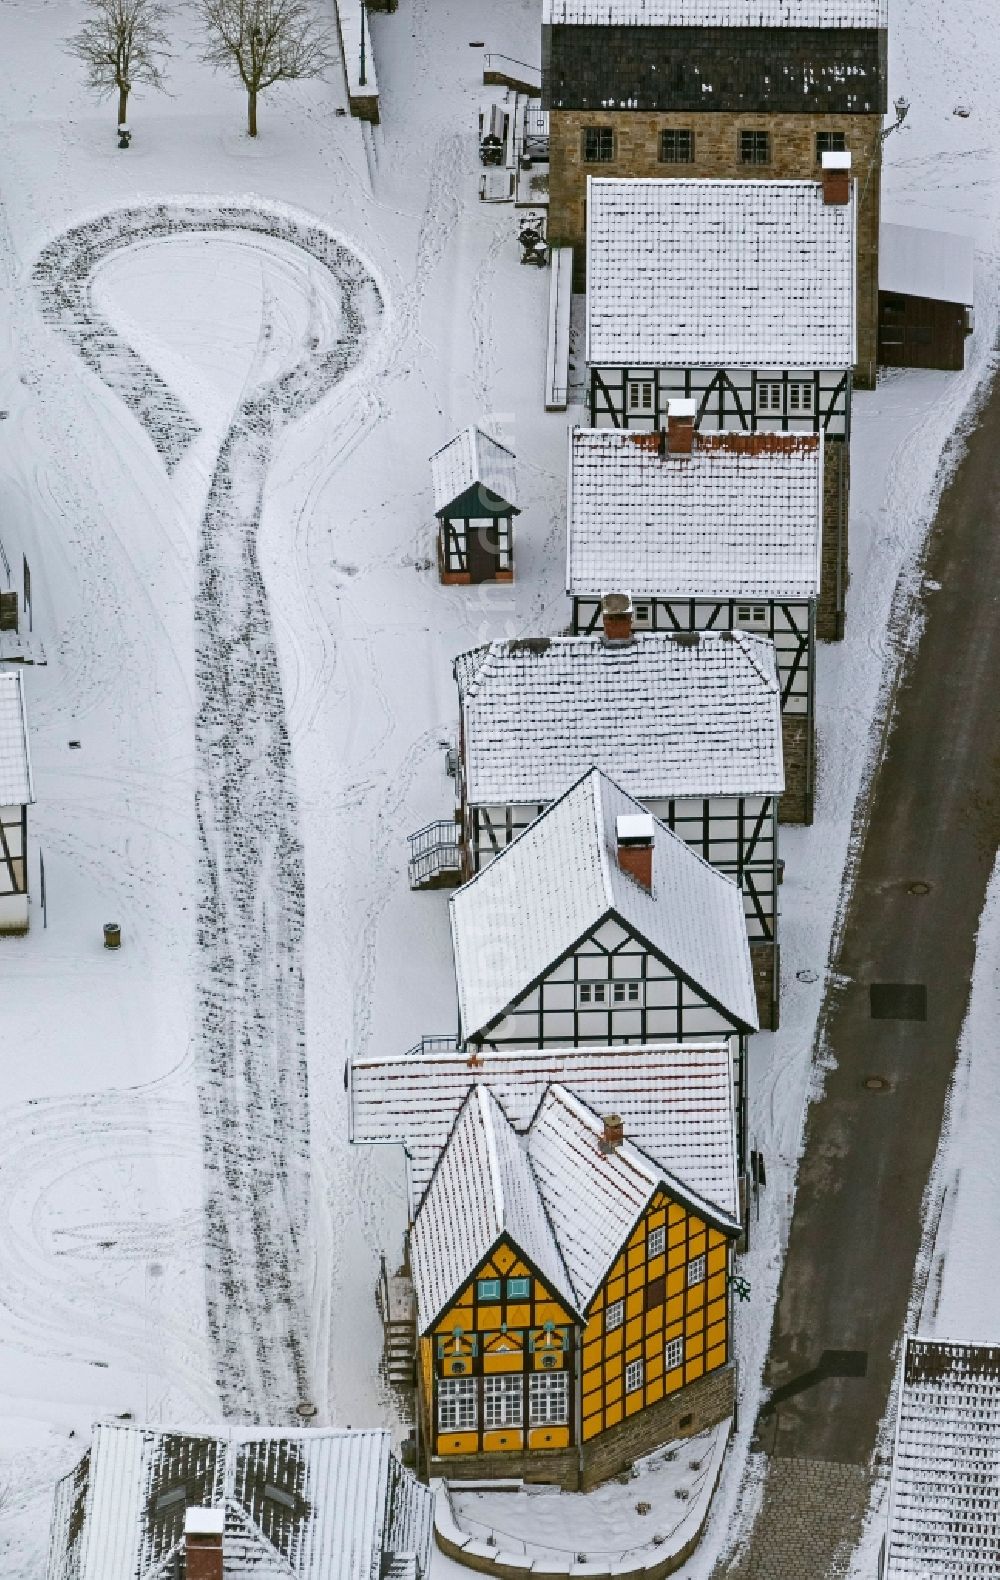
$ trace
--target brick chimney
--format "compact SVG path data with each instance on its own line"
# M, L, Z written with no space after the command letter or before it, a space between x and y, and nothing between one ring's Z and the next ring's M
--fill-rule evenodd
M851 173L852 157L850 152L827 151L822 154L822 187L824 204L828 206L846 206L850 200Z
M603 639L606 645L623 645L633 641L633 608L631 595L627 593L612 593L603 596L601 602L601 614L603 629Z
M654 819L649 813L621 814L616 819L617 858L620 869L651 893L653 884Z
M186 1509L184 1532L186 1580L224 1580L224 1535L225 1509L191 1506Z
M624 1142L624 1123L622 1117L616 1113L603 1115L603 1133L599 1144L601 1152L608 1153L615 1151Z
M667 442L669 455L690 456L692 452L695 429L695 421L697 408L694 400L686 399L670 399L668 403L667 420Z

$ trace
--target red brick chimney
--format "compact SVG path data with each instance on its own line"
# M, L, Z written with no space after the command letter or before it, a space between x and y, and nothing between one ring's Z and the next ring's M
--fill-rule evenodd
M852 158L850 152L827 151L822 154L822 184L824 205L840 206L847 205L850 200L851 170Z
M616 820L617 859L620 869L651 893L653 885L654 818L648 813L620 814Z
M608 1153L615 1151L624 1142L624 1123L622 1117L615 1113L603 1115L603 1133L599 1144L601 1152Z
M633 608L631 595L627 593L612 593L603 596L601 602L601 614L603 629L603 640L608 645L622 645L633 641Z
M223 1508L187 1507L184 1531L186 1580L224 1580L224 1535L225 1513Z
M686 399L670 399L668 403L667 420L667 442L670 455L691 456L695 430L695 421L697 408L694 400Z

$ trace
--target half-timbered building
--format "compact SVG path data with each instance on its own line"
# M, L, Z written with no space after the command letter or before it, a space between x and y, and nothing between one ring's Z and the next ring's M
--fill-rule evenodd
M552 245L573 247L576 290L583 290L588 175L628 178L685 177L736 180L815 179L824 151L850 152L859 180L857 287L859 329L856 376L862 388L874 386L883 116L887 109L887 0L661 0L542 0L542 98L550 123L549 238Z
M593 1486L665 1441L704 1429L730 1414L734 1398L728 1282L733 1247L740 1234L730 1058L726 1045L686 1049L540 1050L360 1061L352 1071L353 1139L357 1142L401 1141L408 1147L411 1199L410 1264L417 1307L419 1420L429 1474L454 1477L514 1475L573 1488Z
M458 1009L458 1042L467 1047L593 1045L609 1043L734 1039L741 1138L745 1127L744 1039L759 1026L742 895L735 882L712 866L597 769L591 770L450 900Z
M90 1445L76 1467L58 1484L51 1524L47 1580L248 1580L277 1580L278 1576L309 1580L424 1580L430 1568L433 1525L433 1495L397 1460L389 1431L238 1426L185 1429L116 1420L95 1424Z
M446 584L477 584L489 581L510 582L513 578L513 517L518 514L514 457L512 452L474 424L465 429L431 457L434 509L438 522L438 560L441 579Z
M458 779L460 830L467 878L490 863L546 808L592 767L597 766L713 866L734 879L742 889L761 1024L776 1025L778 997L778 801L784 787L780 690L772 641L742 630L635 634L630 621L606 612L603 635L498 641L460 656L454 665L461 700Z
M0 934L26 933L29 925L27 843L27 809L35 800L27 724L21 674L16 672L0 672Z
M842 636L846 602L849 439L855 337L855 196L845 155L824 155L823 181L769 182L673 180L617 181L592 178L588 185L588 257L586 351L590 426L654 431L666 425L670 401L692 401L698 430L821 434L825 437L822 578L817 634L828 639Z
M603 595L631 593L635 630L750 630L770 636L774 643L781 691L785 786L780 805L781 821L811 823L815 767L814 690L816 601L819 593L822 526L822 434L694 433L691 421L675 411L684 402L672 402L666 427L655 434L609 429L571 429L567 518L567 589L572 600L574 632L588 633L600 628Z

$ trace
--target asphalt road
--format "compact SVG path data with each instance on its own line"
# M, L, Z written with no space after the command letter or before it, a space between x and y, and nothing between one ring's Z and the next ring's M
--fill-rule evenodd
M941 586L925 596L926 624L904 676L884 758L874 785L870 816L826 1015L826 1040L838 1066L829 1074L823 1098L810 1109L788 1249L775 1315L766 1380L778 1399L758 1423L758 1444L776 1458L867 1464L892 1381L892 1351L904 1327L921 1235L921 1201L933 1162L974 962L975 934L1000 834L1000 387L996 382L955 477L942 498L929 546L926 577ZM871 985L905 984L926 990L926 1019L872 1018ZM871 1078L889 1083L884 1090L865 1087ZM919 1012L920 1004L883 1006Z

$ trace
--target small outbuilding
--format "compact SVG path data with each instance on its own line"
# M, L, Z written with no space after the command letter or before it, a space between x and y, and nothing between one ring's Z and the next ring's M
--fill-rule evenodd
M475 425L470 425L431 457L434 509L438 522L438 558L441 581L449 586L513 581L513 518L518 512L514 453Z
M974 247L972 237L884 222L880 230L878 361L883 366L961 371L965 365L965 339L973 332L973 295Z

